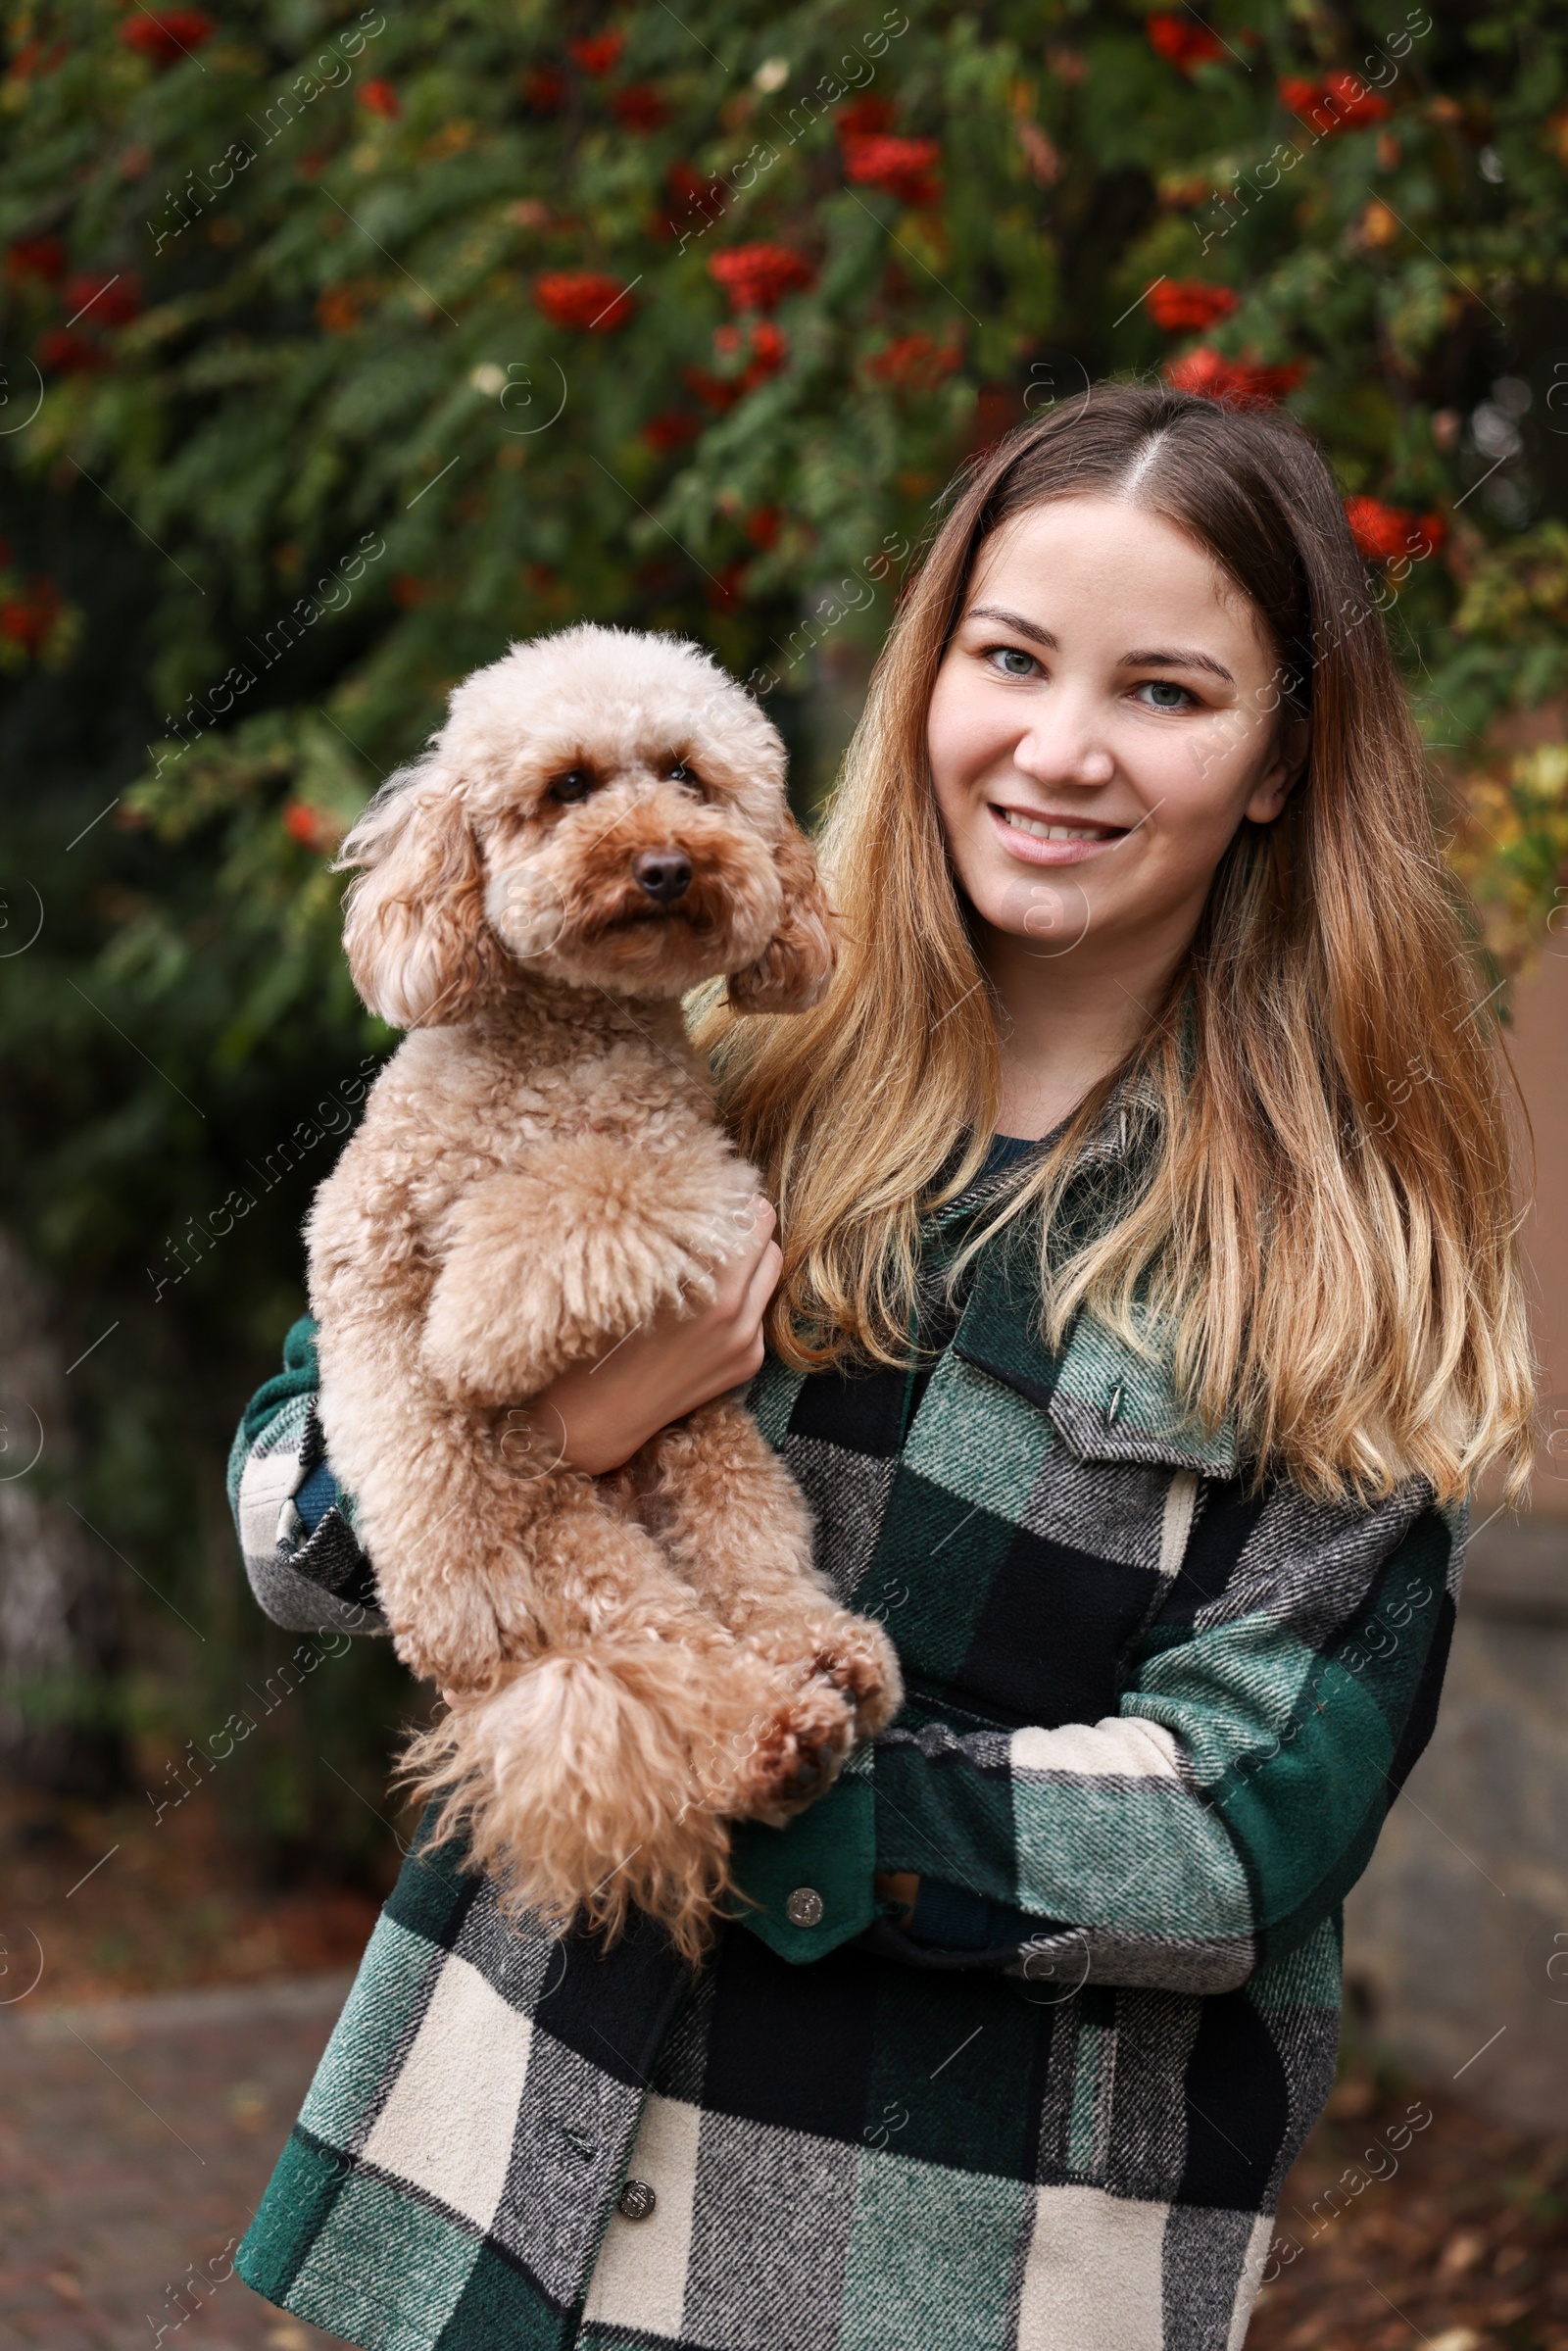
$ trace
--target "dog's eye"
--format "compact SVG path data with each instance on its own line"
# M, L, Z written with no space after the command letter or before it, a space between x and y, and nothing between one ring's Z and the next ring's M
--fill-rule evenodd
M595 777L584 768L572 768L552 780L549 789L550 797L559 803L569 804L585 800L595 788Z
M703 789L702 779L695 769L684 759L677 759L671 764L668 770L668 779L699 792Z

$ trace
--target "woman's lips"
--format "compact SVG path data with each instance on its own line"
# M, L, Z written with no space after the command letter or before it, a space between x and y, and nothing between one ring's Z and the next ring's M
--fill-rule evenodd
M993 824L1008 854L1028 863L1055 866L1079 863L1106 853L1127 837L1131 828L1081 828L1090 837L1070 838L1046 838L1011 820L1009 812L993 804L988 804ZM1043 818L1030 818L1033 823L1045 822Z

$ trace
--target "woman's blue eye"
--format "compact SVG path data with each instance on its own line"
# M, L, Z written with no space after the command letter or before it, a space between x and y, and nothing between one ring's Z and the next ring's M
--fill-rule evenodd
M1189 690L1171 681L1147 680L1137 691L1150 697L1149 707L1164 710L1179 710L1188 706L1194 699Z
M991 658L998 662L1004 674L1015 676L1025 676L1031 674L1037 666L1035 657L1017 648L1004 647L992 649Z

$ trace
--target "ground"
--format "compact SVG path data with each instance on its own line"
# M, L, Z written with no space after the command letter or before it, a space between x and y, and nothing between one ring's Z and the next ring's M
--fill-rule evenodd
M41 1979L28 1999L54 2004L99 2001L208 1984L257 1982L356 1964L396 1872L397 1848L389 1832L379 1885L351 1887L326 1875L279 1890L258 1884L217 1807L199 1794L155 1824L150 1807L131 1798L112 1806L64 1803L15 1795L0 1797L0 2014L41 1967Z
M1329 2108L1285 2187L1266 2284L1247 2343L1251 2351L1568 2351L1568 2135L1544 2139L1510 2130L1385 2064L1381 2065L1352 2028Z
M230 2274L232 2251L262 2191L377 1911L375 1891L319 1884L277 1895L251 1885L209 1812L168 1817L156 1830L133 1809L15 1805L0 1818L0 2342L62 2351L111 2351L177 2342L183 2351L321 2351L331 2340L272 2310ZM1547 2140L1512 2131L1392 2066L1352 2028L1330 2109L1284 2190L1271 2271L1248 2343L1254 2351L1568 2351L1568 2134ZM388 1883L398 1856L389 1833L385 1868Z

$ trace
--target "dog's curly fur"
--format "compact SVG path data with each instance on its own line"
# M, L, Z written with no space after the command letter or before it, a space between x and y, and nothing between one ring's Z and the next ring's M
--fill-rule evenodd
M750 1220L758 1180L715 1124L707 1071L685 1037L680 994L717 973L744 1009L806 1008L832 976L831 925L810 851L786 809L783 744L757 706L695 645L586 625L513 650L461 684L423 759L388 780L344 844L340 864L365 868L349 893L344 945L362 998L409 1035L371 1091L363 1124L315 1200L308 1227L312 1305L319 1323L322 1427L333 1465L352 1492L400 1656L448 1691L449 1711L409 1746L404 1766L516 1906L618 1933L633 1903L659 1917L688 1958L707 1948L729 1876L729 1820L784 1821L831 1780L854 1740L890 1721L902 1698L897 1659L881 1628L843 1609L811 1562L810 1522L798 1491L734 1396L715 1400L664 1431L611 1480L566 1469L524 1407L567 1364L601 1354L662 1309L713 1297L713 1267Z

